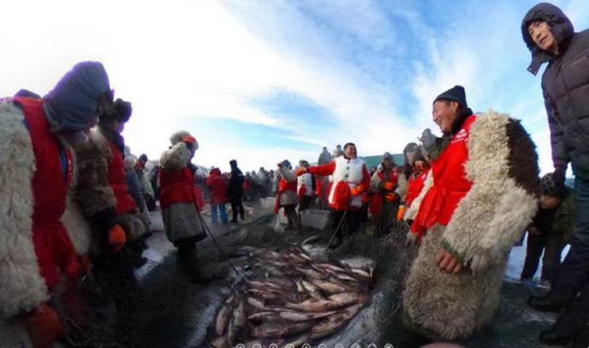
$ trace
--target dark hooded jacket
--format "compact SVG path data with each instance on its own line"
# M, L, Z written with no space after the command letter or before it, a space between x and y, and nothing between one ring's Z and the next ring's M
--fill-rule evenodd
M585 180L589 180L589 29L575 34L573 24L558 7L545 3L541 3L532 8L522 20L522 32L523 38L532 54L532 62L528 70L535 75L543 63L550 63L543 74L542 85L551 134L552 153L555 170L564 170L570 161L575 175ZM559 54L557 55L541 50L533 41L528 32L528 27L530 23L538 20L545 21L550 24L552 33L559 44Z

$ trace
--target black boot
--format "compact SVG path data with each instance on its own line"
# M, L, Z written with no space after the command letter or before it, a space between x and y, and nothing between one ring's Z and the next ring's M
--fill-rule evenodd
M199 264L197 254L196 245L192 244L187 246L178 246L177 262L182 270L193 282L202 284L210 282L214 277L200 272L198 265Z
M573 341L573 338L564 337L559 335L554 329L549 329L541 332L540 337L540 341L542 344L549 345L559 345L566 346L570 345Z
M564 303L556 301L548 294L546 295L541 295L531 296L528 300L528 305L533 308L539 311L546 312L553 312L558 313L567 305Z

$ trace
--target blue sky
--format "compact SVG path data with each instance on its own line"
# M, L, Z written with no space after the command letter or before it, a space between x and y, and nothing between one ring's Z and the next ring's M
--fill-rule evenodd
M539 79L526 72L531 57L521 38L520 20L535 1L490 1L251 0L139 2L61 0L52 2L21 0L5 4L3 8L14 13L28 12L31 17L24 26L19 16L11 16L0 23L4 38L5 47L11 47L0 58L0 93L8 96L24 86L44 95L75 62L82 60L99 60L104 62L117 95L134 103L134 114L124 134L133 151L155 158L169 146L168 137L174 130L187 129L194 133L201 145L194 162L207 166L215 165L227 170L229 159L237 158L245 170L273 166L285 157L294 162L302 158L315 161L322 148L353 141L358 145L360 154L371 155L387 151L400 152L406 143L414 140L426 126L436 130L431 120L431 102L436 95L457 84L465 85L469 104L475 111L498 110L521 120L536 141L544 173L551 169L548 133ZM589 0L563 0L554 2L570 16L578 31L589 27Z

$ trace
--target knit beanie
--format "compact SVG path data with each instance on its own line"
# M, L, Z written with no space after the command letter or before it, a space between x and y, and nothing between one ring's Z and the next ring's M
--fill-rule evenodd
M464 87L457 85L452 88L444 92L437 97L436 98L433 103L434 103L440 100L453 101L457 102L464 108L469 108L466 99L466 95Z
M562 197L564 193L564 187L561 186L563 185L558 185L553 179L553 173L548 173L541 178L541 190L543 195L551 196L556 197Z

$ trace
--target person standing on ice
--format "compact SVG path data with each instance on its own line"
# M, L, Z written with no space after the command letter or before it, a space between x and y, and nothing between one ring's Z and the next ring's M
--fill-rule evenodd
M298 202L297 191L297 175L292 169L291 164L287 159L278 164L279 186L275 209L274 213L278 215L280 207L284 209L288 222L288 228L294 231L295 234L300 232L300 218L296 210Z
M574 236L571 241L571 249L564 261L550 291L545 296L534 296L529 299L529 305L538 310L559 312L566 309L558 319L553 328L542 333L539 340L546 344L566 344L572 341L583 328L589 341L589 330L586 325L589 320L589 233L589 30L575 32L572 22L558 7L547 3L540 3L528 11L521 23L521 28L523 39L532 55L532 62L528 69L534 76L544 63L549 63L542 76L542 86L551 137L552 156L554 167L553 180L560 186L564 186L566 169L570 161L575 178L575 189L577 212ZM585 342L580 346L587 346L589 342Z
M62 78L52 91L42 99L22 97L9 98L0 104L0 181L4 183L0 188L0 317L0 340L4 347L51 347L63 333L62 321L49 303L52 292L58 285L62 276L71 281L80 275L81 267L72 242L60 220L66 209L66 199L74 171L74 159L70 147L87 141L89 129L95 125L100 111L111 107L112 95L107 74L102 64L97 62L84 62L78 64ZM29 337L17 334L19 325L24 325Z
M296 175L300 176L308 172L314 175L328 176L332 174L333 180L328 197L329 204L331 208L330 217L331 228L334 233L339 226L335 241L330 247L334 248L340 245L343 239L341 236L349 237L355 233L359 229L362 216L362 196L368 189L370 185L370 175L364 161L357 156L357 150L355 144L351 143L347 143L344 147L344 154L336 158L327 164L319 166L312 166L308 168L300 168ZM345 223L347 230L347 236L342 230Z
M162 154L160 158L160 184L161 188L160 201L164 226L167 238L178 249L176 260L182 271L197 283L205 283L211 280L211 277L204 275L200 270L197 252L197 243L203 240L207 237L200 211L204 208L204 202L201 191L195 187L195 175L197 168L191 161L199 146L197 141L188 131L180 131L173 134L170 139L172 145L170 149Z
M242 172L239 168L236 160L230 160L231 173L228 190L228 194L231 205L233 216L231 223L238 223L238 214L241 218L241 220L245 220L245 212L242 201L243 201L244 189L244 182L245 178Z
M536 213L539 187L537 157L535 146L527 133L518 121L493 111L477 116L468 108L464 87L456 86L436 97L433 103L433 119L448 140L433 164L423 189L406 214L406 218L424 231L418 255L411 268L403 298L405 325L424 335L445 340L457 340L469 337L475 330L480 329L490 321L499 303L499 292L511 247L518 241ZM430 141L426 138L423 144L427 147Z
M297 178L297 193L299 202L298 211L300 213L308 209L312 203L313 199L315 193L313 189L314 185L314 180L313 175L309 173L305 173ZM299 160L299 168L307 167L306 168L310 167L309 161L304 160Z
M212 221L214 224L218 222L218 216L217 212L218 210L223 224L228 223L228 218L225 205L228 200L227 196L228 184L228 180L223 176L218 168L213 168L210 172L208 177L206 183L210 190L211 194L211 207Z
M371 178L371 188L374 194L371 200L370 211L374 221L376 237L380 237L389 233L392 229L395 223L397 217L400 204L405 198L407 186L407 181L405 176L400 167L396 166L393 157L390 153L386 152L383 156L381 165L379 165L378 169Z

